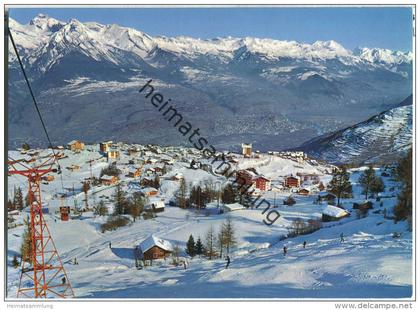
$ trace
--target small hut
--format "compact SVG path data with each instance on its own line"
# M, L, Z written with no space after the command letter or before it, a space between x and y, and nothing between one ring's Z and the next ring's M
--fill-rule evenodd
M343 209L331 205L327 205L322 211L322 220L323 222L336 221L348 216L349 216L349 212Z
M144 260L152 260L165 258L171 254L173 249L172 244L168 241L158 237L152 235L139 244L139 249Z

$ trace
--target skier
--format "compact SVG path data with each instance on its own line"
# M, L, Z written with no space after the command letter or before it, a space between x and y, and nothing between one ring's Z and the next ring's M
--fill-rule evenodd
M303 247L305 250L307 242L305 240L303 243Z
M78 265L78 263L76 257L74 259L74 263L72 264L77 265Z
M66 278L64 277L62 277L61 281L62 279L62 283L63 285L66 284Z
M109 247L111 250L111 242L109 242Z
M285 257L287 253L287 248L285 245L283 248L283 253Z
M227 263L225 269L227 269L229 267L230 263L230 258L228 255L226 258Z
M344 241L344 235L342 232L340 235L340 243L343 243Z

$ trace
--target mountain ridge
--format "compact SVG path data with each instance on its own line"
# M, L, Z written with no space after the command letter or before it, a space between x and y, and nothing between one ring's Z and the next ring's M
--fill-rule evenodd
M411 94L410 96L390 110L387 110L375 115L364 121L332 133L326 134L303 143L299 149L303 150L311 156L331 162L340 164L345 163L367 163L378 160L387 162L396 160L408 151L412 143L412 108L413 98ZM384 135L383 131L388 131Z
M182 36L174 38L164 37L153 37L136 29L93 22L81 22L75 19L64 22L42 15L25 26L11 20L10 26L21 57L47 123L56 142L62 144L76 138L89 141L97 141L110 138L141 143L169 143L182 145L186 141L175 131L169 130L167 122L158 118L152 108L144 105L137 92L147 80L152 79L156 87L182 111L184 116L200 126L215 146L234 149L243 141L250 141L260 150L294 148L311 138L349 126L392 106L412 93L412 53L387 51L377 52L352 52L334 41L317 41L311 44L269 39L229 37L203 40ZM44 143L39 137L40 128L29 104L30 99L13 51L9 49L9 66L9 146L17 146L28 140L33 144Z

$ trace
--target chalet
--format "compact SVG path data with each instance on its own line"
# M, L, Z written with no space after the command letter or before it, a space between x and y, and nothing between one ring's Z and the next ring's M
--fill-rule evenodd
M129 155L133 155L141 151L140 150L138 147L131 147L133 148L129 148L127 151L128 156Z
M148 187L144 188L140 191L142 192L144 196L148 197L152 197L157 195L158 194L158 190L156 188L152 187Z
M149 203L146 206L145 204L145 209L146 211L149 210L155 213L164 212L165 208L165 204L163 199L160 199L156 198L154 199L150 199Z
M146 160L146 164L155 164L159 161L155 158L149 158Z
M141 168L130 168L128 171L128 177L134 178L142 176L141 175Z
M307 196L311 193L310 192L309 190L305 188L302 188L298 190L298 194L302 196Z
M101 152L105 154L108 152L111 147L113 143L113 141L107 141L99 143L99 147L100 151Z
M253 184L253 179L255 175L256 174L251 171L247 170L240 170L236 172L236 177L237 183L241 185L248 186Z
M100 180L103 185L109 185L107 186L115 184L119 181L119 178L116 176L111 176L106 175L102 176Z
M327 205L322 211L322 220L323 222L336 221L348 216L349 216L349 212L345 210L331 205Z
M255 188L256 188L262 191L266 191L270 189L271 185L271 181L268 179L262 176L259 176L255 178L254 177L253 181L255 184Z
M158 164L155 166L154 167L155 173L159 175L162 175L164 171L165 167L165 164L161 163L159 164Z
M139 247L138 247L144 260L149 260L160 259L165 258L171 254L173 250L172 244L168 241L157 237L153 235L140 243Z
M81 141L77 140L73 140L67 144L68 149L73 151L76 152L83 150L85 145Z
M145 176L147 177L143 177L140 181L140 185L144 187L153 187L155 184L155 179L152 177L151 177Z
M242 210L246 208L242 205L238 203L233 203L231 204L225 204L222 206L222 210L225 212L230 212L240 210Z
M320 202L325 201L327 202L334 203L336 199L336 196L334 194L330 193L324 193L319 195L318 196L318 201Z
M303 183L305 182L313 184L318 184L320 181L320 176L317 174L311 173L313 174L301 173L297 173L297 176L300 177L300 182Z
M250 144L242 143L242 155L245 157L251 157L252 155L252 144Z
M118 159L120 156L120 152L116 149L110 148L112 149L109 149L106 153L108 161L110 159Z
M292 176L286 176L284 182L284 186L287 187L291 188L292 187L299 187L300 185L300 179L296 177Z
M155 168L153 167L149 167L145 169L145 174L149 176L151 176L155 174Z
M364 210L362 211L366 210L374 208L373 207L373 203L369 201L366 201L362 203L353 203L353 209Z

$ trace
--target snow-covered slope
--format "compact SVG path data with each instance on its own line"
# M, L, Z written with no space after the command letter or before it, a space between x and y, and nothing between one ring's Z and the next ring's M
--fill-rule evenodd
M88 145L79 153L63 150L65 157L60 161L63 168L61 176L48 184L41 184L43 201L50 211L45 216L77 298L323 298L410 298L413 293L413 252L412 235L404 221L396 223L389 217L396 202L399 184L390 177L383 177L386 189L380 202L372 199L373 208L365 218L352 209L353 202L364 201L364 196L358 180L365 167L350 170L354 197L341 200L342 205L351 215L337 222L324 222L321 229L310 234L286 238L292 228L294 219L310 220L319 219L326 205L314 203L317 193L306 196L297 195L288 190L262 192L263 198L270 202L281 216L272 226L263 224L264 216L262 207L219 214L215 200L204 210L183 209L166 204L165 210L152 219L141 218L113 231L101 232L100 226L108 217L95 215L90 210L79 217L75 216L73 206L70 221L60 221L59 212L62 191L69 190L63 203L82 207L85 196L81 188L83 179L89 177L91 169L96 177L107 164L105 158L100 155L97 146ZM180 185L166 176L182 173L188 184L225 182L224 178L200 169L188 169L187 158L199 160L200 156L182 148L160 148L161 153L152 153L156 159L173 158L174 162L167 175L161 177L160 195L167 202L173 199L173 190ZM230 250L231 265L225 270L225 257L216 257L210 260L204 257L189 258L184 250L190 235L205 242L207 231L212 227L217 232L228 217L233 221L237 244ZM260 158L245 158L238 156L238 168L254 168L274 181L281 175L300 172L321 174L325 186L332 177L324 172L328 167L320 163L311 166L309 160L302 163L262 153ZM172 258L157 260L151 265L139 270L136 266L133 251L136 246L150 239L152 235L179 247L181 260L186 261L187 267L172 265ZM7 298L15 298L21 270L12 267L13 256L19 254L24 226L19 226L8 229L7 270ZM93 185L88 192L88 203L91 207L101 199L112 212L114 187ZM130 167L129 160L146 159L149 155L140 153L129 155L124 150L131 149L132 145L120 144L121 158L117 162L118 168L125 172ZM9 190L19 186L26 191L26 181L22 176L12 175L8 177ZM124 190L134 183L138 184L138 179L130 178L123 173L119 176ZM293 194L297 204L288 207L281 202ZM25 209L14 217L20 225L29 212ZM15 159L24 156L17 151L10 151L9 156ZM71 171L65 167L79 165L81 170ZM50 153L50 150L37 150L40 156ZM287 255L283 255L283 245L289 249ZM344 235L345 242L340 243L340 234ZM147 153L145 146L135 145ZM376 169L376 175L381 175L382 169ZM79 264L72 264L75 258Z
M327 136L311 140L301 146L302 149L306 151L311 155L331 162L338 163L358 162L391 161L396 160L401 154L405 154L412 145L413 132L412 127L413 118L412 111L412 95L396 107L387 111L381 113L365 121Z

